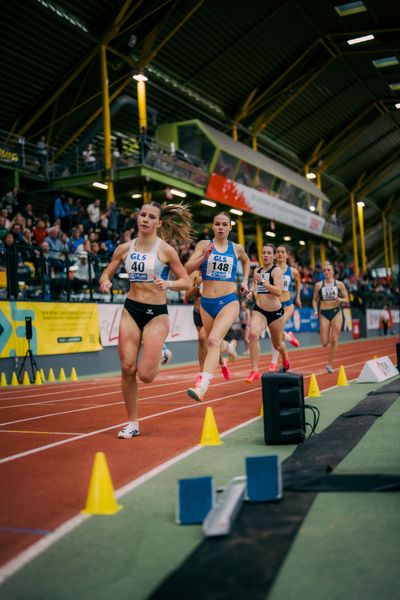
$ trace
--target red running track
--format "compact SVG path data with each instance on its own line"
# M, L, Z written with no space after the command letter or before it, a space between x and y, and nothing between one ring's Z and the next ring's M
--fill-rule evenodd
M105 451L115 490L120 488L168 460L197 445L200 439L206 406L212 406L220 434L259 415L261 404L261 382L250 385L244 381L250 370L249 358L239 358L231 367L233 378L226 382L218 372L210 387L205 402L192 402L185 393L196 377L196 365L171 368L161 371L153 383L140 386L140 411L141 435L131 440L119 440L115 435L126 419L118 377L100 378L71 383L0 389L0 475L2 483L0 493L0 566L80 512L85 505L94 454L98 451ZM339 348L335 364L344 366L348 380L357 378L364 363L375 355L389 355L395 362L395 347L393 338L343 343ZM338 368L332 376L325 372L326 350L305 348L291 352L291 371L304 374L305 393L312 373L316 374L321 391L337 383ZM271 355L263 355L260 370L265 370Z

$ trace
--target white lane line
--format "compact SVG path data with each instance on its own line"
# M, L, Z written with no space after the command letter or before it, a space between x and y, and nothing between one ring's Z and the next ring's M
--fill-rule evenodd
M11 576L54 544L89 519L91 515L80 514L65 522L51 533L47 535L12 559L0 568L0 583L4 583ZM178 463L187 457L203 449L204 446L197 445L159 465L145 474L118 489L115 493L116 497L118 498L137 488L164 471ZM234 432L256 421L260 417L256 417L232 428L224 432L220 437L225 437Z
M68 443L86 438L112 430L121 427L126 424L126 420L123 423L115 424L114 425L87 433L79 434L75 437L39 447L0 459L0 464L2 464L40 452ZM146 416L139 419L140 422L184 410L188 410L201 407L210 404L250 393L253 390L251 389L234 394L225 395L219 398L199 403L195 403L170 409L149 415Z

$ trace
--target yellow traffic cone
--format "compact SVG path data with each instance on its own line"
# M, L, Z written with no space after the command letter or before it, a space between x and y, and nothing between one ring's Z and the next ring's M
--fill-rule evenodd
M378 359L378 355L374 355L373 358L374 359Z
M261 403L261 406L259 416L262 417L264 416L263 403Z
M81 511L82 513L96 515L110 515L114 514L123 508L122 505L117 504L109 471L105 455L103 452L96 452L91 476L85 509Z
M308 392L307 396L310 397L319 397L321 396L317 380L315 374L312 374L310 379Z
M207 406L205 416L200 443L200 445L210 446L219 445L223 443L220 439L218 430L212 409L213 408Z
M72 368L70 379L70 381L78 381L78 378L75 368Z
M25 371L23 377L22 385L30 385L30 379L27 371Z
M40 374L42 382L45 383L46 381L44 370L42 367L40 370Z
M2 372L0 378L0 386L7 386L7 382L6 377L4 372Z
M14 386L18 386L19 384L16 373L14 372L12 373L11 384L9 385Z
M35 380L35 385L41 385L43 384L41 376L39 369L36 373Z
M50 382L54 382L56 381L53 369L51 368L50 367L47 381Z
M63 382L67 381L66 380L66 377L64 369L61 366L58 381Z
M347 386L349 385L347 379L345 371L343 366L341 364L339 371L338 379L337 382L337 386Z

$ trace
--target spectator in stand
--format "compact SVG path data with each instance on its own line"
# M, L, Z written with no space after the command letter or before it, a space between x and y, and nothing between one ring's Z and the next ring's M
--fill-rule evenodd
M6 225L7 221L5 217L5 216L0 215L0 240L3 240L9 230Z
M60 195L57 195L54 201L52 209L53 215L53 224L55 224L59 219L61 224L62 220L66 215L64 207L65 200L65 196L62 194L58 194Z
M19 191L17 187L13 187L5 194L1 201L0 205L2 209L6 209L9 220L16 214L19 208L20 203L18 197Z
M33 228L32 239L33 237L33 243L37 245L37 246L41 246L47 236L47 231L45 225L45 223L43 219L39 219L36 224Z
M101 217L100 203L100 199L96 199L93 203L89 204L87 208L87 213L89 221L89 226L93 226L94 228L98 227L99 222Z
M11 226L11 222L9 218L8 212L6 208L4 208L0 210L0 216L4 217L5 221L5 225L8 230L9 230Z
M60 239L60 228L57 226L53 226L49 231L49 235L45 238L45 242L48 244L49 250L49 256L52 260L55 271L59 272L63 272L65 267L65 260L68 249L66 243Z
M84 169L89 170L95 169L97 160L96 159L96 154L94 148L94 146L91 142L90 145L89 143L84 151L83 150L82 156L84 164Z
M80 231L79 227L74 227L72 231L72 233L71 237L68 242L68 250L73 253L77 253L78 252L78 248L82 246L84 243L84 238Z
M39 162L39 166L38 173L41 174L46 174L47 170L48 152L48 146L44 135L40 137L37 143L38 158Z
M77 250L76 254L77 260L74 265L70 267L70 278L73 290L76 292L86 289L95 282L95 274L93 266L88 259L88 253L80 246Z

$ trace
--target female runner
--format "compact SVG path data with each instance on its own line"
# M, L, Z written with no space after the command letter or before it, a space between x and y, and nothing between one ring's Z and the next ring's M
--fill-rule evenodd
M137 374L144 383L151 383L158 372L163 345L169 331L169 322L166 301L166 289L185 290L190 286L189 278L174 248L163 240L162 236L187 242L190 237L190 213L184 205L160 205L154 201L142 206L137 218L138 236L133 240L119 245L114 252L111 261L100 277L100 291L106 293L111 289L113 276L123 262L131 283L124 306L119 329L119 352L122 375L122 392L128 416L128 423L118 434L119 438L131 438L139 434L138 415L138 395ZM174 281L167 279L170 269L176 278ZM141 357L138 363L139 348L141 351Z
M349 303L348 293L344 284L340 281L334 279L334 266L326 262L323 269L324 279L316 284L314 289L313 302L314 314L318 316L318 300L319 304L320 338L323 347L328 347L328 362L326 369L328 373L334 373L333 362L337 350L339 338L343 322L343 314L340 305Z
M190 276L191 287L185 293L185 301L188 302L194 298L193 315L193 321L198 334L198 359L200 370L196 381L194 387L197 387L201 382L201 374L203 370L204 363L207 352L207 339L200 312L200 303L202 283L202 277L200 271L196 270ZM227 380L231 378L231 373L227 365L226 360L220 351L219 364L220 364L223 377Z
M272 344L281 354L284 368L289 370L289 363L285 345L283 341L284 311L280 299L283 287L283 277L282 270L274 264L274 244L264 244L262 252L263 267L255 269L253 277L253 290L249 295L249 300L254 293L254 288L257 293L256 303L253 308L250 325L250 350L251 370L246 382L251 383L261 377L259 369L260 346L259 339L267 324L270 332ZM268 371L275 371L275 368L269 368Z
M202 240L197 244L193 254L185 266L186 270L190 274L197 269L201 269L203 290L200 302L200 313L207 337L207 351L200 383L187 390L189 396L198 401L202 400L213 377L214 372L217 367L220 351L227 352L231 360L235 360L237 355L236 349L223 339L240 312L237 293L236 276L237 261L241 260L243 267L243 278L241 286L241 291L247 292L250 267L250 261L242 246L227 239L232 228L230 216L223 211L214 216L212 229L214 233L214 241Z
M281 269L283 276L283 288L280 300L284 309L284 326L294 313L294 304L298 307L302 306L300 297L301 285L301 281L299 272L296 268L292 267L287 264L288 256L287 248L283 244L276 247L275 257L277 266ZM279 351L273 347L272 354L272 360L268 371L278 371L278 365ZM287 341L295 347L299 347L299 342L295 337L292 331L287 332L283 331L283 340ZM296 295L294 303L292 299L290 290L294 282Z

